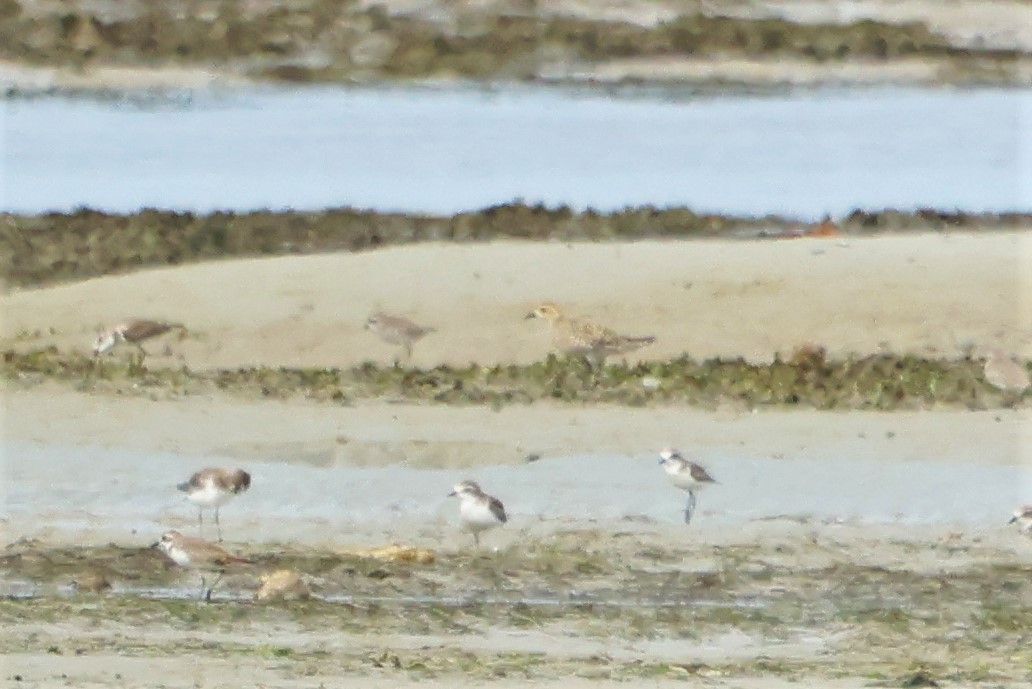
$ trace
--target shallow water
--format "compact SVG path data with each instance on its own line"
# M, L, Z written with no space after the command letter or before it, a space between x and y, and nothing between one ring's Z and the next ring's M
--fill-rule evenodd
M207 212L216 209L318 209L341 206L445 214L518 200L608 211L631 205L687 205L701 211L747 214L775 213L808 218L865 209L931 207L972 211L1027 210L1032 202L1032 93L1000 90L922 90L818 91L772 97L616 98L595 94L516 89L502 91L393 89L357 90L311 88L194 95L187 100L146 105L49 98L0 102L4 129L0 187L0 211L34 213L87 206L114 212L130 212L147 207Z
M390 537L434 539L456 531L454 502L446 496L454 482L472 476L505 501L511 520L505 531L532 532L579 524L625 531L681 522L684 495L669 485L655 457L599 456L548 458L527 465L486 467L474 470L414 469L399 465L359 468L348 466L315 467L288 462L244 462L253 477L252 491L222 509L223 531L229 540L323 543L348 538L361 529ZM1024 472L1021 467L949 463L937 460L880 461L875 458L800 456L790 458L707 456L707 467L720 483L700 494L693 528L712 529L772 518L864 523L945 524L998 530L1004 526L1006 507L1019 501ZM91 534L143 542L172 527L192 530L196 525L196 509L174 490L175 483L202 466L236 464L227 458L145 454L104 448L71 448L8 441L3 444L6 492L4 515L9 536Z

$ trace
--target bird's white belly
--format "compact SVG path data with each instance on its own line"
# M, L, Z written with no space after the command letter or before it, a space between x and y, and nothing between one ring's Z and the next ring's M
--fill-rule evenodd
M670 474L669 477L672 484L676 487L689 492L698 492L705 484L697 482L689 477L678 474Z
M170 558L177 564L184 567L189 567L191 563L191 559L185 551L181 549L172 547L167 552Z
M499 525L499 521L488 505L477 502L469 502L461 504L460 511L460 515L467 529L473 531L478 531L490 528Z
M233 497L233 493L217 489L215 486L209 483L202 488L198 489L187 494L187 498L190 502L199 506L211 508L223 505Z

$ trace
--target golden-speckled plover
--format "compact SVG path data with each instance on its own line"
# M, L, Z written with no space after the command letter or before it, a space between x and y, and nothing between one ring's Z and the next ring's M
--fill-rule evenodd
M626 336L593 322L567 317L556 304L549 302L539 306L525 316L526 319L538 318L547 321L551 327L553 349L561 353L585 356L595 366L602 365L608 356L633 352L656 341L655 336Z

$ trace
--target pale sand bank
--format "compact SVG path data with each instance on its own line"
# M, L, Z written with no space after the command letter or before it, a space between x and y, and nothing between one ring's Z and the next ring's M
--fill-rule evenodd
M194 369L249 366L350 367L367 360L389 362L398 352L362 328L367 315L382 308L439 329L416 345L415 366L527 363L541 359L550 349L545 325L522 317L542 300L558 301L570 314L592 318L628 335L655 335L658 343L639 352L643 359L662 360L687 354L697 359L740 356L762 363L806 343L822 344L832 357L887 351L951 357L972 345L992 346L1032 359L1032 235L1024 233L981 234L912 235L771 241L647 241L624 243L497 242L488 244L403 246L370 252L216 262L140 272L44 289L11 292L1 299L3 345L23 349L53 344L64 350L88 351L97 327L134 316L184 322L192 336L170 344L170 356L152 358L152 365L186 364Z

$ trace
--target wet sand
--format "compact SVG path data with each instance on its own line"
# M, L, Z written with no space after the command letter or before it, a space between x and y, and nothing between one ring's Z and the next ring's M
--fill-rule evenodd
M475 554L467 545L441 547L434 565L406 565L359 558L344 549L303 549L291 544L228 545L257 563L228 573L210 605L197 601L197 576L167 566L154 551L137 546L55 547L31 541L12 544L0 556L7 581L25 577L35 582L35 597L0 600L5 670L43 686L118 686L137 674L143 661L190 655L190 675L170 678L166 686L230 686L244 677L273 686L307 686L336 677L390 679L405 687L420 681L443 686L506 685L516 681L547 686L563 677L654 686L657 681L703 681L712 686L772 688L795 682L858 688L878 679L898 687L923 678L969 686L1018 686L1030 679L1020 631L1028 626L1032 607L1026 585L1030 543L1002 529L976 536L957 531L848 527L768 521L717 542L681 527L557 528ZM285 566L305 572L315 595L310 601L251 603L257 573ZM87 573L103 573L114 587L102 594L75 593L68 582Z

